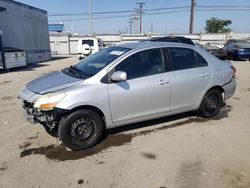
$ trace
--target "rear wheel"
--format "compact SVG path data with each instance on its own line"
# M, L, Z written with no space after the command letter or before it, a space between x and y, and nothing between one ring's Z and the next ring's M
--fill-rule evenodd
M202 116L200 117L211 118L215 116L219 113L223 103L222 92L216 89L211 89L213 90L208 91L203 98L200 106L198 110L198 115Z
M74 112L61 120L59 125L58 132L59 137L62 141L64 145L72 150L81 150L89 148L95 145L101 138L103 134L104 130L104 123L102 119L98 113L92 110L86 110L88 109L84 110L79 110Z

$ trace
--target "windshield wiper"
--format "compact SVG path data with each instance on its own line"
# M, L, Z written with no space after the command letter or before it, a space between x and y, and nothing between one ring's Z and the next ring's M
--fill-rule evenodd
M79 76L77 77L82 77L82 75L81 71L73 66L69 66L71 67L66 68L67 71L73 74Z
M71 73L76 74L81 77L85 77L83 78L94 76L89 74L88 74L82 71L71 65L68 69Z
M71 65L69 68L71 70L78 71L76 72L80 72L82 71L78 69Z

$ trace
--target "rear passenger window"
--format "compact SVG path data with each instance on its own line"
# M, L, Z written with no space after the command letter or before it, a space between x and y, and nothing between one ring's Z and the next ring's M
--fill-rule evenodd
M170 55L172 62L174 71L175 70L181 70L185 69L194 68L198 66L198 65L194 51L192 49L182 48L169 48Z
M208 66L208 63L207 62L199 53L195 52L198 64L199 67L204 66Z

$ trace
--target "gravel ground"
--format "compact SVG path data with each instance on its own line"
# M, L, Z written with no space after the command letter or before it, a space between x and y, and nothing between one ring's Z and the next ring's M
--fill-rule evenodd
M41 126L26 124L21 111L21 103L16 97L19 90L30 80L53 71L61 69L76 62L77 57L69 57L42 63L24 69L17 69L0 75L0 187L7 188L19 187L28 188L58 187L63 188L87 187L99 188L125 187L132 188L136 187L151 188L250 188L250 182L250 73L250 62L242 61L234 62L237 72L237 90L235 95L230 99L217 117L211 120L200 119L191 113L183 114L130 125L110 131L110 135L94 148L81 152L74 152L66 150L59 141L49 136Z

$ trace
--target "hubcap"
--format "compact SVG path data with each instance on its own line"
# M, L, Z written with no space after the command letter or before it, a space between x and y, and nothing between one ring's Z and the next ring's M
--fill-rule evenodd
M210 112L212 112L216 110L218 106L219 101L217 97L213 96L209 96L206 100L206 109Z
M77 140L85 140L92 136L92 135L94 131L94 124L95 124L93 120L86 118L81 118L77 120L71 125L71 136Z

